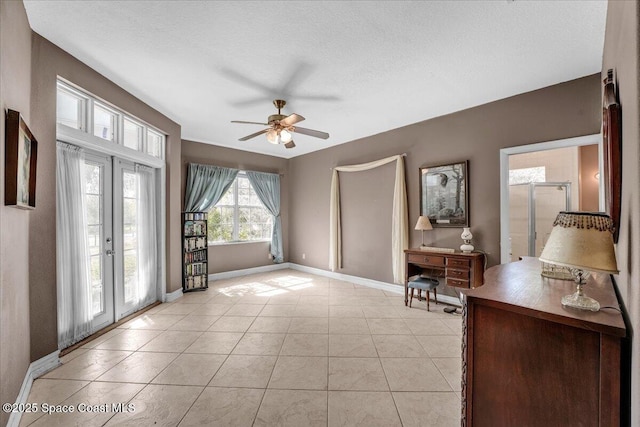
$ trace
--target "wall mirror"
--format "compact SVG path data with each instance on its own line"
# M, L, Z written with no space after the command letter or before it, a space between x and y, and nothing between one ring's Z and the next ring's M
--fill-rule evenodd
M419 168L420 176L420 215L429 217L433 227L469 227L468 184L467 180L468 170L468 160L457 163L443 165L423 167Z

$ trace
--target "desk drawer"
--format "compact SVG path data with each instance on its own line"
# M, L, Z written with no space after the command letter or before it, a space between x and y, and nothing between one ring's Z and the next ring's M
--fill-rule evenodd
M452 278L466 280L468 281L470 277L470 271L468 270L464 270L447 268L446 271L446 277L448 278Z
M417 264L435 266L445 266L445 258L442 256L427 255L417 254L408 254L408 262Z
M470 288L469 280L463 280L451 278L447 277L446 282L447 285L450 286L455 287Z
M447 261L447 267L458 267L469 268L470 264L470 260L468 259L464 259L448 258Z

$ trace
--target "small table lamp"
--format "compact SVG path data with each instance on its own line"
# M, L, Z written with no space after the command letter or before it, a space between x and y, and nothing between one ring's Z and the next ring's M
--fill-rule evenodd
M418 220L415 226L415 230L419 230L422 231L422 242L421 247L427 247L424 243L424 231L433 229L430 221L428 217L424 216L419 216Z
M582 289L588 275L584 270L614 274L618 273L613 241L613 224L611 218L605 214L585 212L560 212L554 222L550 236L539 258L543 262L569 267L577 286L577 292L562 298L562 305L585 310L598 311L601 307L597 301L585 295Z

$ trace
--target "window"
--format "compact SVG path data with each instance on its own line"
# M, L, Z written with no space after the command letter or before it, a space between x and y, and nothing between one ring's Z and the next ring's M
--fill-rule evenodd
M124 122L123 145L126 147L131 148L137 151L141 150L143 139L143 127L135 122L126 118L125 117Z
M529 168L513 169L509 170L509 185L528 183L535 182L546 182L546 169L543 165L542 167L533 167Z
M96 103L94 103L94 136L100 137L109 141L115 141L116 128L116 124L118 120L118 115L106 107Z
M228 242L271 240L273 217L260 201L246 175L240 172L229 189L220 200L209 212L208 221L208 238L209 244Z
M155 157L162 158L163 136L151 130L148 130L147 135L146 153L151 155Z
M106 143L114 143L122 146L160 159L164 158L166 136L157 130L116 107L96 98L79 88L74 87L68 83L58 80L57 85L57 123L72 128L88 133L105 140Z
M75 129L84 129L84 114L86 103L86 99L79 94L67 89L67 88L58 86L57 99L57 122Z

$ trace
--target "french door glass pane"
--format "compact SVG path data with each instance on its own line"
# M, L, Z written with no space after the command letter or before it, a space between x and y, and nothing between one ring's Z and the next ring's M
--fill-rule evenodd
M116 116L115 114L100 106L96 104L94 107L94 135L101 138L111 141L115 140L114 139Z
M103 270L102 265L102 258L100 254L90 256L90 262L91 274L90 276L91 284L93 315L103 312L103 307L104 303L103 298L102 273Z
M89 162L85 162L84 174L86 186L85 191L85 198L87 213L87 232L90 257L90 277L93 313L95 315L104 312L104 272L102 261L104 234L103 220L104 216L103 208L103 183L102 183L104 171L100 165Z
M138 178L136 173L124 170L123 173L123 245L124 251L123 255L124 269L124 302L129 303L137 298L136 291L138 283L138 232L137 215L138 193Z

